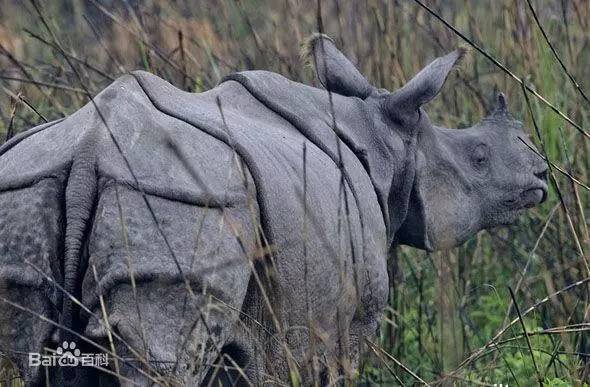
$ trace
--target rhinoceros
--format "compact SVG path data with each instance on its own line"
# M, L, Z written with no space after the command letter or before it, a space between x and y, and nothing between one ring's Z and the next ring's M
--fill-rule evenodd
M394 245L404 244L431 251L459 245L480 230L510 223L522 212L546 199L546 165L536 152L521 123L509 114L505 97L501 93L492 112L475 126L459 130L433 126L423 107L439 93L447 77L465 52L462 48L436 59L395 92L374 88L326 35L315 35L307 44L321 88L307 86L266 70L231 73L217 87L202 93L183 92L150 72L136 71L121 77L71 116L26 131L0 147L0 338L3 352L17 365L27 384L78 385L124 385L160 383L194 385L229 381L254 384L290 382L323 384L354 372L367 342L375 339L388 294L387 254ZM108 353L107 373L79 363L74 367L47 367L32 362L30 353L47 354L46 349L68 350L72 359L85 354Z

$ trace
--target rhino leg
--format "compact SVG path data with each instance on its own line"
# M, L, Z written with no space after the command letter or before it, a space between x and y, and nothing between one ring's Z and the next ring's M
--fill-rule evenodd
M250 275L249 263L244 251L248 243L237 240L235 230L240 230L249 238L252 227L251 216L246 207L213 208L147 195L153 215L145 204L141 193L127 187L111 182L100 192L96 214L89 242L89 260L83 287L84 300L94 313L89 319L85 334L108 348L108 332L104 325L98 295L103 294L110 327L121 339L114 338L116 354L126 360L118 364L121 375L143 385L160 378L183 385L197 385L205 376L209 368L224 347L233 327L239 320L238 316L247 288ZM116 365L111 361L108 366L114 371Z
M43 273L57 283L61 283L62 276L61 257L64 220L62 216L63 178L54 177L43 179L32 185L0 192L0 354L6 354L18 367L23 378L28 385L38 382L42 383L44 372L40 367L28 366L28 353L44 353L44 347L51 347L51 337L56 325L41 319L42 316L54 322L59 320L62 298L60 292L39 272Z

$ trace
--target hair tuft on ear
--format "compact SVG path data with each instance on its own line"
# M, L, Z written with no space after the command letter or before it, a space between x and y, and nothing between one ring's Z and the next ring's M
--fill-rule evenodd
M302 45L301 52L302 59L308 64L311 64L315 70L317 78L324 88L332 92L349 97L358 97L363 99L372 93L375 89L358 70L344 55L336 46L334 41L326 35L315 33L305 40Z
M472 50L473 50L471 46L466 45L462 44L455 50L458 54L457 60L456 61L452 69L461 70L463 66L465 62L465 57L471 54Z
M327 35L318 33L312 33L310 36L304 39L300 46L300 57L305 66L315 70L314 46L319 39L326 39L333 43L335 41Z

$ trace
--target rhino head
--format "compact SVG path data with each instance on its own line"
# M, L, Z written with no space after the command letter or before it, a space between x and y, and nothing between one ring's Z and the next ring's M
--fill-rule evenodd
M465 49L459 49L435 60L423 69L403 87L393 92L374 88L336 47L332 40L322 35L313 38L311 48L318 77L323 86L334 93L362 99L371 113L375 129L383 122L386 130L377 134L386 138L392 144L390 148L396 161L390 167L399 170L399 154L403 154L405 168L388 180L390 195L384 201L388 202L390 230L397 242L431 251L449 248L460 244L478 231L512 223L522 211L544 201L547 194L547 167L526 134L522 123L513 118L508 110L504 94L498 94L495 110L480 122L466 129L449 129L433 125L423 107L439 93L448 75L464 55ZM381 167L373 165L371 171L378 171ZM380 176L372 176L373 181L379 181ZM394 144L404 143L403 149Z
M524 209L535 206L545 200L547 192L547 171L545 163L533 150L533 146L524 131L522 123L514 119L507 110L505 97L499 93L496 108L490 115L472 127L460 130L443 128L427 125L419 137L416 166L416 175L408 213L404 223L398 232L400 242L429 250L448 248L462 243L473 234L481 230L512 223Z

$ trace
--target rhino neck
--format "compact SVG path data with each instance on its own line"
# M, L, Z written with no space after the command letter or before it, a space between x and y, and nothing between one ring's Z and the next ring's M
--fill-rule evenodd
M415 202L418 209L412 218L421 225L422 236L417 236L414 246L431 250L438 250L451 248L464 242L468 237L481 229L479 208L472 194L473 189L469 179L462 154L464 147L462 143L463 137L472 135L469 129L461 130L434 127L421 133L418 147L415 186Z
M378 196L387 228L388 247L392 246L397 232L406 218L412 188L414 183L416 158L417 141L414 135L400 128L383 114L378 96L373 101L371 96L364 101L366 115L365 120L371 123L371 130L353 130L353 137L356 143L361 145L366 152L366 162L370 176Z

